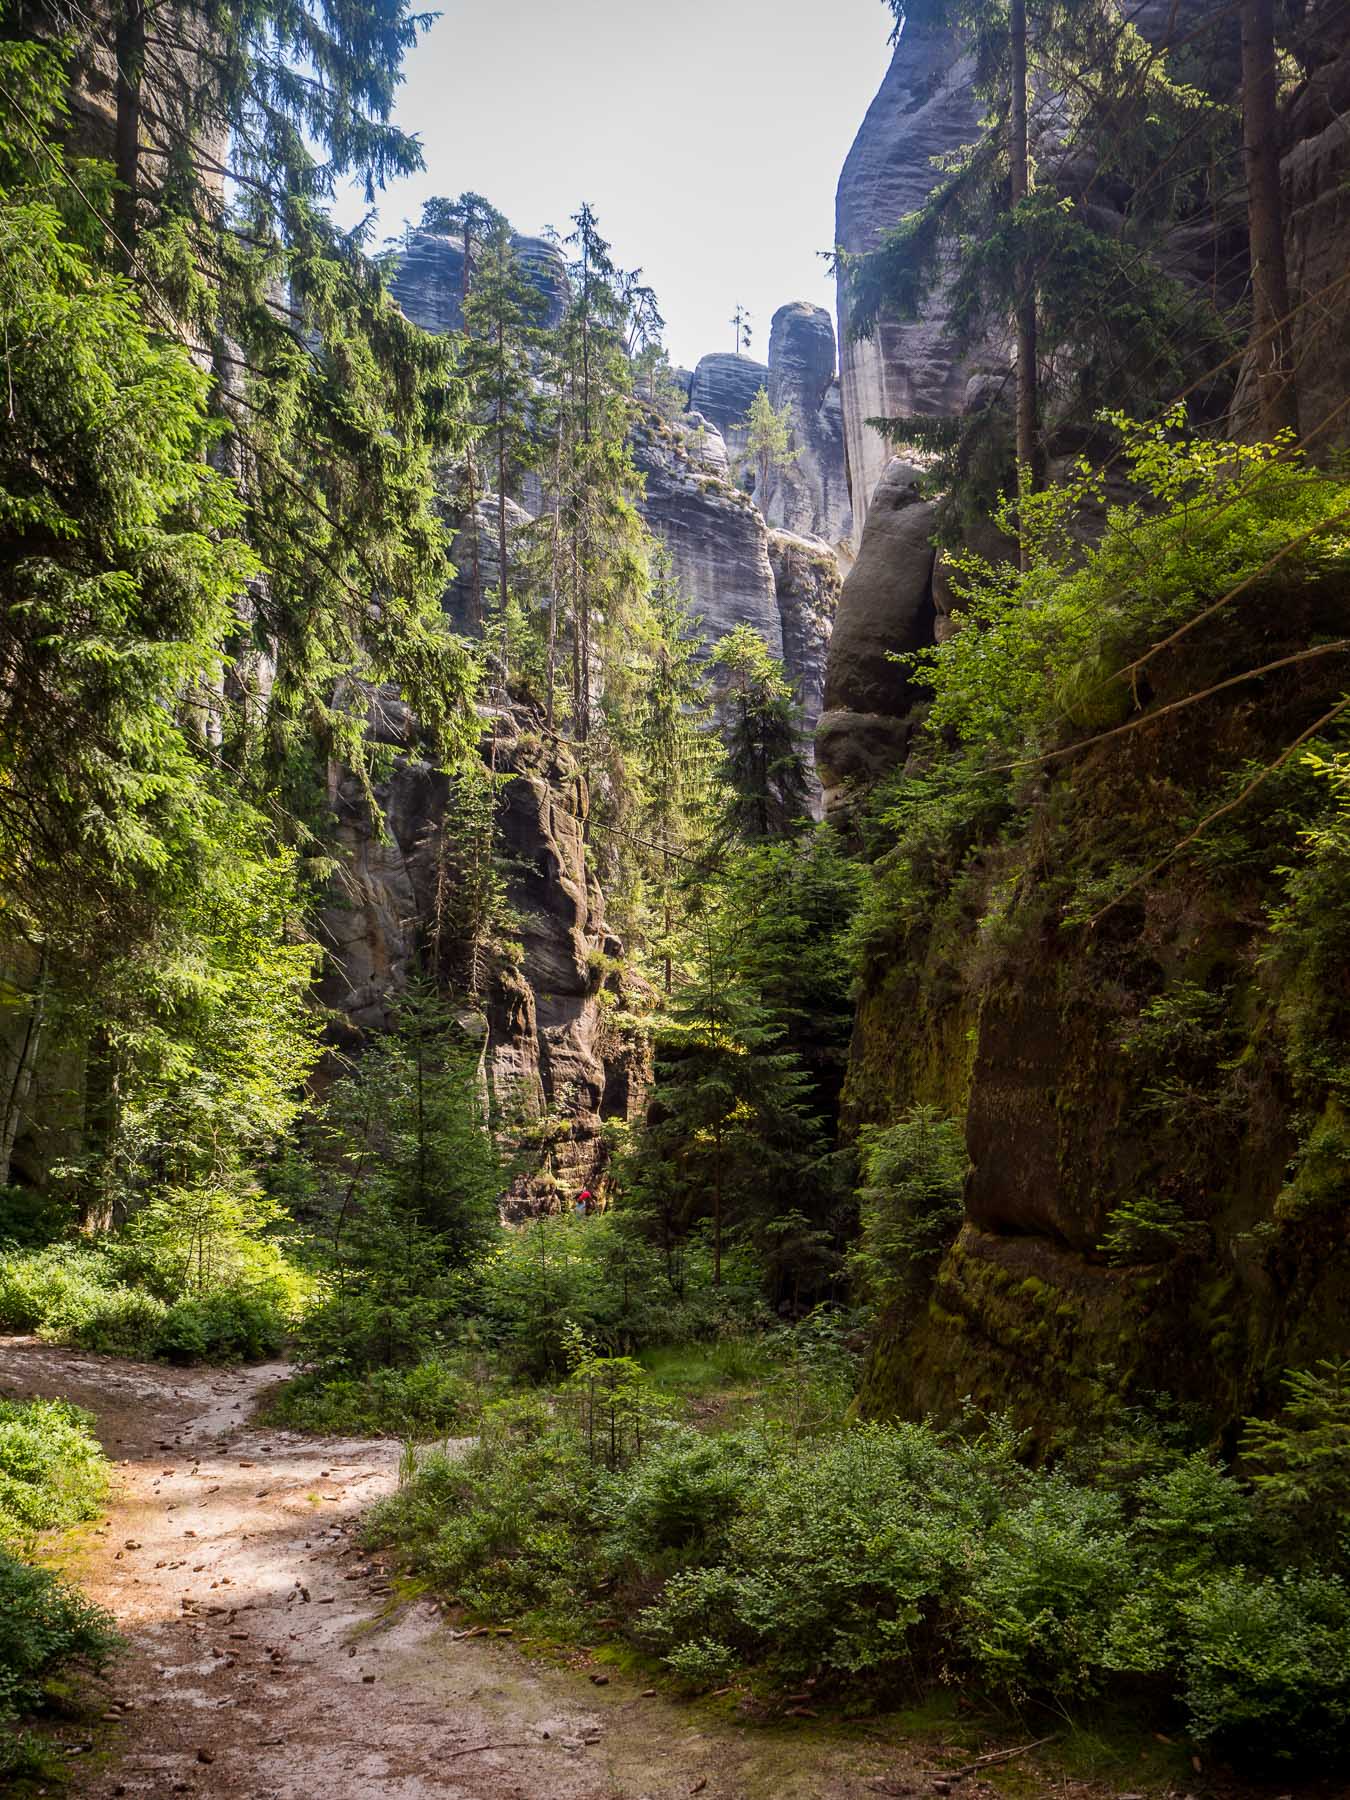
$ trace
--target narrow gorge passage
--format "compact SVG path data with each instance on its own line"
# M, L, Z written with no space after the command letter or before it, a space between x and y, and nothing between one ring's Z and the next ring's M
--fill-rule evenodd
M456 1638L431 1602L399 1602L354 1539L358 1514L397 1482L398 1443L313 1437L261 1430L251 1419L258 1395L285 1372L276 1364L241 1371L185 1370L100 1358L12 1338L0 1342L0 1398L62 1396L90 1409L117 1474L112 1497L69 1572L114 1615L130 1646L108 1676L109 1712L126 1707L124 1720L101 1722L86 1763L73 1761L71 1800L189 1793L217 1800L422 1800L422 1796L530 1800L841 1800L863 1795L929 1793L933 1783L917 1765L871 1738L806 1736L801 1729L734 1728L693 1707L647 1694L619 1674L597 1687L584 1671L543 1666L499 1638ZM969 1800L993 1790L965 1782Z

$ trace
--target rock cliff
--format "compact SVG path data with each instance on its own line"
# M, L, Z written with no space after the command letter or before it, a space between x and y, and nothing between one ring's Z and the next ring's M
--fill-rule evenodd
M873 942L862 979L844 1106L853 1125L890 1123L918 1104L964 1121L970 1160L962 1226L927 1295L897 1302L882 1321L864 1374L863 1413L954 1416L965 1401L1013 1413L1046 1447L1083 1424L1160 1395L1193 1405L1230 1447L1241 1416L1276 1404L1281 1370L1350 1351L1342 1112L1332 1072L1350 1035L1346 982L1273 929L1290 842L1277 808L1238 813L1223 851L1170 863L1128 901L1079 924L1070 897L1122 868L1149 868L1238 767L1266 766L1338 698L1338 677L1287 671L1253 698L1218 693L1130 737L1102 742L1040 773L992 817L971 817ZM981 371L964 368L948 339L940 291L917 322L884 321L874 341L850 344L843 319L842 392L858 558L841 591L816 748L828 807L842 817L850 790L905 760L918 697L889 653L921 647L949 630L950 589L914 475L864 423L869 414L962 412ZM1295 322L1303 421L1318 456L1349 437L1350 291L1343 282L1350 237L1350 67L1343 41L1330 44L1286 105L1283 167L1291 287L1303 306ZM951 39L906 32L845 166L839 189L839 243L863 250L929 191L933 156L975 135L967 72ZM1211 690L1236 671L1342 632L1349 599L1343 581L1250 593L1241 620L1222 617L1150 664L1149 706ZM1141 1203L1185 1224L1105 1254L1102 1241L1122 1210ZM1188 1L1143 9L1137 23L1155 42L1185 22ZM1152 1021L1181 1018L1195 994L1200 1015L1183 1048L1159 1039ZM1177 257L1196 245L1182 222Z
M1319 963L1315 939L1283 940L1271 927L1291 838L1278 806L1236 815L1221 855L1177 862L1098 921L1074 922L1071 895L1098 870L1147 866L1176 843L1177 826L1239 766L1265 765L1336 700L1344 674L1287 670L1241 707L1222 693L1130 736L1089 747L992 820L935 881L927 908L876 945L862 983L845 1100L852 1121L888 1122L919 1103L965 1121L969 1160L963 1228L918 1309L902 1302L883 1321L864 1376L864 1413L955 1416L965 1399L1012 1412L1046 1445L1089 1420L1161 1394L1194 1406L1221 1434L1277 1399L1280 1370L1350 1351L1350 1258L1346 1243L1342 1120L1334 1070L1350 1031L1345 975ZM1150 665L1155 709L1342 625L1349 599L1343 581L1256 594L1246 623L1219 620ZM1112 1260L1099 1248L1120 1208L1143 1202L1185 1221Z
M437 233L413 231L401 253L391 284L392 292L407 316L428 331L443 333L462 329L463 249L459 239ZM544 322L551 327L559 323L566 305L568 285L565 260L560 247L546 239L513 233L512 242L517 255L537 289L549 302Z
M971 66L949 32L920 32L907 26L844 165L836 199L836 245L853 254L873 249L883 234L923 202L938 178L932 159L975 140L982 110L970 87ZM842 411L854 542L859 545L874 491L893 452L866 419L920 413L938 417L957 414L964 404L968 371L952 339L941 292L934 294L917 321L883 318L872 338L858 341L850 336L847 300L841 280L839 300Z
M842 553L850 553L852 525L845 464L842 402L836 371L836 347L833 323L825 309L799 301L780 308L773 317L769 353L769 397L775 408L790 408L795 459L786 467L771 472L766 495L756 497L769 525L798 535L822 539Z
M498 810L509 907L518 921L519 954L493 959L481 999L484 1073L493 1121L509 1143L530 1145L526 1169L507 1200L507 1213L535 1210L556 1194L594 1183L603 1164L602 1121L630 1117L641 1099L641 1048L616 1030L599 996L623 948L605 926L603 897L589 863L584 836L586 787L567 749L530 731L528 722L509 710L485 719L484 756L494 739L497 767L508 776ZM384 692L371 697L370 732L396 752L392 771L375 788L378 828L357 779L335 773L330 793L342 866L335 895L320 919L327 953L319 998L357 1032L388 1029L392 1005L417 967L429 967L450 778L418 755L415 724L404 705Z

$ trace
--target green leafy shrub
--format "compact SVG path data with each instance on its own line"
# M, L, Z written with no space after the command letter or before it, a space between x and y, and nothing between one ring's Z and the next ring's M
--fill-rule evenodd
M271 1283L255 1287L221 1286L177 1299L137 1283L139 1253L112 1239L100 1245L56 1243L34 1252L16 1251L0 1258L0 1329L36 1331L46 1339L99 1353L133 1357L156 1357L175 1362L254 1360L278 1353L284 1340L288 1312L285 1289ZM133 1266L133 1281L124 1279L129 1261Z
M1206 1583L1184 1606L1187 1634L1183 1687L1192 1730L1200 1739L1212 1739L1227 1752L1261 1763L1324 1762L1342 1766L1350 1743L1350 1591L1337 1576L1259 1577L1240 1569Z
M461 1458L429 1457L373 1516L369 1529L462 1603L490 1618L530 1620L569 1633L618 1630L694 1689L718 1685L743 1669L878 1703L940 1678L1019 1704L1039 1697L1065 1710L1124 1688L1184 1708L1193 1734L1221 1754L1333 1763L1350 1748L1350 1593L1337 1573L1281 1569L1260 1500L1206 1453L1172 1449L1142 1474L1117 1473L1083 1455L1071 1470L1033 1470L1022 1463L1023 1440L1004 1421L968 1417L965 1435L918 1424L870 1425L793 1436L772 1415L715 1433L656 1418L640 1452L611 1466L590 1448L573 1400L535 1395L487 1409L480 1443Z
M730 1647L707 1638L687 1640L676 1647L664 1659L683 1686L695 1692L705 1690L724 1682L735 1669L737 1659Z
M17 1543L44 1529L67 1526L94 1515L107 1490L107 1467L100 1447L92 1435L90 1415L61 1400L36 1400L27 1402L0 1401L0 1543Z
M369 1369L358 1375L329 1375L314 1370L292 1379L277 1391L267 1407L267 1417L277 1425L324 1434L347 1434L422 1439L470 1431L476 1423L482 1408L482 1387L471 1376L443 1359L431 1358L408 1368Z
M154 1355L173 1362L259 1360L279 1354L285 1340L285 1321L274 1299L264 1295L221 1289L173 1303L160 1323L154 1338Z
M119 1645L111 1618L50 1572L26 1565L0 1547L0 1777L34 1769L41 1755L41 1743L17 1729L20 1721L42 1707L47 1679L63 1666L77 1660L101 1668Z

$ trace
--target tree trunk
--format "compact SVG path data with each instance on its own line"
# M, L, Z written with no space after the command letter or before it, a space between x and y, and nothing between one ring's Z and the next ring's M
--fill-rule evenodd
M1019 496L1024 498L1039 487L1039 422L1037 367L1037 319L1034 277L1030 257L1022 256L1017 268L1016 347L1016 444ZM1027 106L1028 101L1026 0L1010 0L1011 88L1010 198L1014 209L1029 195L1030 187ZM1028 563L1024 536L1021 555L1023 569Z
M1299 430L1298 394L1293 352L1290 298L1285 253L1279 155L1273 0L1243 0L1241 15L1243 137L1252 275L1259 425L1262 437L1273 438L1282 430Z
M560 409L554 466L554 488L551 527L550 558L551 562L548 629L546 723L549 733L555 729L555 693L558 616L558 595L561 576L561 518L562 440L564 427Z
M145 50L145 17L143 0L126 0L126 10L122 13L115 34L114 47L117 70L114 164L118 185L114 199L113 214L119 266L128 277L133 271L136 262L137 220L141 139L141 88Z
M37 982L30 999L30 1005L21 1040L15 1053L3 1120L0 1124L0 1185L9 1184L12 1158L44 1029L49 978L49 954L45 944L40 955Z

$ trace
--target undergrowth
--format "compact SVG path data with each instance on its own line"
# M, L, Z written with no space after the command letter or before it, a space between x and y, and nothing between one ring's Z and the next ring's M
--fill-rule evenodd
M89 1416L64 1401L0 1402L0 1777L37 1770L44 1760L44 1741L24 1726L24 1721L41 1712L51 1679L74 1662L101 1667L113 1653L118 1642L110 1618L59 1577L24 1560L41 1531L70 1526L97 1514L107 1490L107 1465L91 1433Z
M1333 1368L1297 1390L1289 1420L1265 1427L1252 1446L1284 1482L1244 1483L1212 1456L1158 1437L1127 1458L1081 1445L1071 1467L1028 1467L1022 1439L1005 1421L970 1415L959 1430L920 1424L844 1425L838 1405L818 1407L803 1430L772 1401L721 1430L698 1430L629 1363L605 1387L592 1366L589 1388L517 1397L486 1409L479 1441L463 1458L432 1454L368 1522L372 1540L396 1546L408 1565L476 1614L569 1638L619 1637L694 1691L741 1680L784 1693L806 1685L818 1706L883 1707L954 1680L988 1700L1082 1710L1104 1696L1130 1698L1146 1719L1224 1755L1275 1764L1333 1764L1350 1749L1350 1539L1312 1542L1292 1528L1287 1471L1299 1470L1298 1504L1319 1481L1340 1500L1350 1455L1343 1428L1347 1371ZM596 1392L603 1407L621 1409L620 1431L595 1429Z
M253 1283L228 1281L197 1291L184 1291L174 1271L148 1256L141 1245L110 1239L95 1245L56 1243L34 1250L0 1251L0 1330L35 1332L49 1341L101 1353L176 1362L259 1360L281 1351L295 1302L286 1282L272 1273Z

